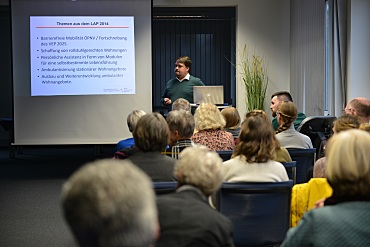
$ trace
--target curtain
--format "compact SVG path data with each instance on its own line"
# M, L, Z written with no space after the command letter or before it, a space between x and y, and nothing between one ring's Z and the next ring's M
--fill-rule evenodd
M347 0L328 0L327 3L327 49L327 59L328 63L327 65L328 101L328 114L336 116L340 116L344 113L343 110L347 102L347 35L347 25L348 11Z

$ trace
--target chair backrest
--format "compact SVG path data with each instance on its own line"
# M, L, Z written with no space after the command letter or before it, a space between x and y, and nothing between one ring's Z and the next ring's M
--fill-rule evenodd
M171 182L152 182L153 188L157 196L160 195L171 193L175 192L177 188L178 183L175 181Z
M313 149L287 149L293 161L296 161L296 183L303 183L308 182L309 179L308 172L311 166L312 168L316 159L316 148L311 148Z
M224 161L226 161L230 159L233 153L233 150L224 150L220 151L216 151L223 160Z
M337 118L334 116L311 116L305 118L298 127L297 131L306 135L310 137L312 143L314 148L316 148L316 157L319 158L323 156L324 148L327 141L332 135L332 127L333 123Z
M282 162L282 163L286 170L288 174L289 179L292 179L295 185L296 183L296 163L298 162L294 161L290 161L292 162Z
M234 229L234 242L236 246L262 246L279 245L283 240L290 225L290 211L291 191L294 181L290 180L285 182L257 183L223 183L217 195L217 209L232 221Z

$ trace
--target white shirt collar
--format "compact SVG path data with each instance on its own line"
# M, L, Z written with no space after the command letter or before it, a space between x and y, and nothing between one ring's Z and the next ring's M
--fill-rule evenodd
M176 79L180 82L184 81L185 80L189 80L190 78L190 74L189 73L181 80L180 81L177 77Z

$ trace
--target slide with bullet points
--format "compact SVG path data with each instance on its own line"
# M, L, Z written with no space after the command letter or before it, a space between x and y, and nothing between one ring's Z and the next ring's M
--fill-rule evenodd
M46 145L115 144L120 140L132 136L126 125L127 116L136 109L152 112L152 61L152 0L54 0L50 1L40 0L9 0L11 16L11 39L14 139L13 145Z
M97 16L30 16L30 53L31 65L31 96L73 95L126 94L135 94L135 76L134 27L134 16L119 17Z

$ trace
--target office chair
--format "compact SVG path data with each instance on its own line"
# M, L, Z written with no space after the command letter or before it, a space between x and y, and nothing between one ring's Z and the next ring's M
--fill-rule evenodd
M314 148L316 148L316 157L319 158L323 156L324 150L325 145L327 141L332 135L332 127L333 123L337 118L334 116L312 116L310 117L306 117L297 128L297 131L310 137L312 143Z
M232 221L234 229L234 242L236 246L272 246L281 244L290 225L290 214L291 192L293 180L282 182L258 183L223 183L217 195L217 209Z
M296 163L298 162L294 161L290 161L292 162L282 162L282 163L286 170L288 174L289 179L292 179L295 185L296 183Z
M166 194L175 192L177 188L178 183L176 181L170 182L152 182L153 188L157 196Z
M303 183L308 182L309 179L307 175L310 168L314 165L316 158L316 148L308 149L291 149L289 148L287 149L293 161L296 161L296 183Z
M223 160L224 161L230 160L231 157L233 153L233 150L224 150L220 151L216 151Z

